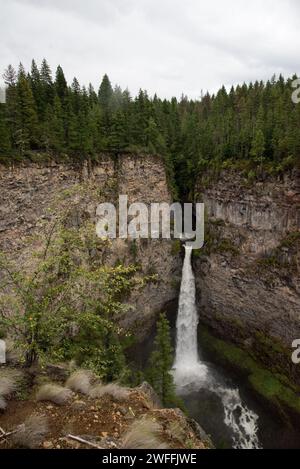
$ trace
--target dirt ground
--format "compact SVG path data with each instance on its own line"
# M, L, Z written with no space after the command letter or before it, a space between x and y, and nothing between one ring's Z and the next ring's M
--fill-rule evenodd
M34 393L25 400L9 400L7 409L0 416L0 427L6 432L14 431L19 426L32 414L46 417L48 428L48 433L39 447L44 449L87 448L91 447L73 440L68 435L79 436L102 448L120 448L123 437L126 431L135 420L146 416L159 423L161 427L161 439L168 448L179 449L189 447L203 449L205 446L186 423L187 421L180 411L173 409L155 409L146 396L136 388L132 390L129 397L126 401L116 402L109 396L95 399L79 394L74 394L71 400L63 406L58 406L50 402L36 402ZM12 447L11 437L0 439L0 448L4 449Z

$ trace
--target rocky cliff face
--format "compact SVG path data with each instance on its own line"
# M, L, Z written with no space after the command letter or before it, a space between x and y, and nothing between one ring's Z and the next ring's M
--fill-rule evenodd
M139 157L129 154L116 157L101 155L96 162L86 162L82 164L30 163L13 167L0 167L0 249L25 268L30 268L30 260L34 252L40 250L41 240L60 217L65 216L69 226L76 228L88 223L95 227L96 221L96 209L99 203L106 202L117 203L119 194L128 195L129 204L136 201L148 204L152 202L171 202L171 196L167 183L164 165L161 159L149 156ZM125 325L132 328L134 324L142 322L143 328L137 328L141 335L147 334L147 330L153 322L157 312L161 311L166 303L176 298L178 286L177 277L180 277L180 260L171 254L172 245L169 241L153 240L139 240L135 243L128 240L114 240L106 251L96 251L92 254L111 266L120 260L126 264L133 263L141 265L142 274L157 274L157 282L146 285L143 290L132 291L129 301L131 309L126 318Z
M249 184L236 174L227 172L222 174L219 180L212 182L204 190L200 182L197 189L205 202L208 219L207 226L205 255L196 258L195 265L201 319L224 338L237 342L265 362L269 368L273 366L275 370L287 373L298 382L297 369L292 363L291 357L293 340L300 338L300 281L299 274L300 248L300 183L299 174L295 173L282 179L272 180L262 183Z

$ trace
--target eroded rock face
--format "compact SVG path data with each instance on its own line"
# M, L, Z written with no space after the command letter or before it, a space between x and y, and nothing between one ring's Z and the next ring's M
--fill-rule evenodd
M40 247L42 234L46 227L51 228L62 214L67 215L67 227L78 228L88 223L96 225L96 209L99 203L108 202L117 204L119 195L128 195L128 203L141 202L148 205L152 202L171 202L171 195L168 186L163 161L157 157L126 154L113 157L102 155L94 162L86 162L77 165L71 164L45 163L41 164L29 163L12 167L0 167L0 249L21 265L27 265L29 257ZM128 265L135 263L142 266L141 275L157 274L157 282L149 284L132 292L129 302L132 307L124 321L125 327L131 327L141 322L144 327L135 327L141 336L146 335L156 316L163 308L166 303L177 297L181 266L181 259L170 254L172 247L170 241L152 240L138 240L133 247L132 241L116 239L112 243L110 248L104 252L95 252L90 255L100 258L101 262L112 265L119 261Z
M245 181L238 175L233 173L225 174L220 179L204 192L204 201L209 218L213 220L221 220L235 228L236 232L245 238L243 243L239 246L242 252L249 255L257 255L269 252L270 249L277 247L279 243L287 232L298 230L300 226L300 182L299 175L295 174L291 177L286 177L282 180L275 180L255 183L250 186L245 185Z
M208 216L211 236L218 236L213 250L207 256L203 255L195 261L195 267L200 315L202 320L224 338L234 340L258 355L269 367L273 365L280 371L284 370L297 380L298 370L291 362L292 341L300 337L300 292L299 263L300 193L299 174L295 173L280 180L272 180L262 183L257 183L249 187L241 177L233 173L223 174L219 180L203 191L203 196ZM202 191L199 185L198 192Z

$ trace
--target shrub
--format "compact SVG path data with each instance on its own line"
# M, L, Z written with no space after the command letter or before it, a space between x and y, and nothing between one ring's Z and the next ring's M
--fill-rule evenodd
M131 425L123 438L122 445L122 449L166 449L166 447L163 443L160 434L161 429L158 423L153 421L149 418L142 418L142 419L135 421Z
M239 250L238 249L230 239L226 238L225 238L221 240L217 246L216 250L220 253L230 253L233 255L237 255L239 254Z
M292 248L300 242L300 231L296 231L294 232L290 232L282 241L280 247L291 248Z
M133 257L135 261L138 253L138 246L136 240L133 240L130 244L130 253Z
M78 362L81 367L89 368L90 363L106 381L118 380L125 363L124 352L119 342L122 331L117 327L116 317L128 310L128 306L124 302L124 298L141 279L135 276L138 267L132 266L119 266L115 268L96 264L91 265L90 253L99 240L90 225L78 229L68 228L68 213L62 217L61 223L56 224L49 230L50 234L43 244L44 248L32 261L35 267L33 272L27 273L17 265L11 262L0 251L0 274L6 280L2 282L10 291L9 295L1 283L0 291L4 293L0 322L0 327L15 331L17 339L16 344L22 352L22 358L28 368L39 360L44 362L69 360L78 357L88 357L88 363Z
M52 402L58 405L62 405L66 403L72 396L72 394L73 394L71 390L55 384L46 384L42 386L41 387L36 396L37 401L47 401Z
M21 425L19 430L13 435L12 439L13 445L22 448L26 448L33 449L38 447L47 433L48 429L47 421L44 417L36 415L32 415L26 419L23 425Z

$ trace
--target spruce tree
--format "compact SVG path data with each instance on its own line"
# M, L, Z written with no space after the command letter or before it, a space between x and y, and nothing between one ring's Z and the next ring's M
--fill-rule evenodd
M39 141L38 120L35 103L30 83L26 75L22 64L20 64L17 85L17 116L16 143L21 154L24 154L25 150L36 147Z
M0 103L0 155L8 157L10 155L11 151L11 143L9 130L7 122L6 111L6 104L4 104Z
M67 84L63 70L60 64L57 68L56 72L55 83L54 82L55 90L57 95L60 99L61 103L65 104L64 103L67 96L67 93L68 89Z
M105 148L109 147L109 138L111 134L112 116L112 108L113 90L109 79L107 75L105 74L102 80L99 90L98 96L99 102L101 109L102 118L101 119L101 124L104 146L105 144Z
M17 76L16 72L13 67L9 65L5 72L3 76L5 83L7 87L6 92L6 107L5 112L10 141L12 146L16 147L16 138L18 126L18 117L17 94L17 85L16 87L17 80Z
M103 77L99 90L98 96L99 100L99 102L104 111L108 112L111 108L112 104L113 93L113 89L111 83L107 74L106 73Z
M251 155L256 163L260 163L260 168L262 171L262 167L264 158L265 144L265 140L263 132L260 128L255 131L254 137L252 143L251 151Z
M41 102L42 100L43 111L46 111L46 109L48 105L52 105L54 100L55 90L52 79L52 73L50 67L47 62L46 59L43 59L40 70L41 91L42 97Z
M157 154L164 155L166 151L165 142L163 137L159 130L159 129L153 117L150 117L145 133L146 139L146 145L148 149L151 153Z
M71 153L76 152L78 151L80 146L79 142L78 127L78 117L74 112L71 103L68 104L67 117L67 145L68 149Z
M171 344L170 329L169 323L166 318L165 314L161 314L157 324L157 331L154 343L154 349L150 358L150 365L146 375L149 382L157 393L161 400L163 405L167 407L171 407L178 404L178 399L175 393L175 386L172 374L171 373L171 369L173 362L173 349Z
M90 106L95 105L98 103L98 98L93 86L92 85L90 82L88 89L88 94L89 102Z
M7 69L5 71L3 75L4 81L7 86L12 86L16 85L17 77L17 75L15 69L11 66L13 65L9 65Z
M47 151L53 150L59 153L63 152L65 149L65 135L64 128L63 113L61 103L59 97L55 95L53 107L49 105L46 110L45 117L45 121L43 122L42 139L43 145Z
M43 104L42 100L43 100L41 79L39 70L35 61L33 60L32 59L30 82L33 95L39 115L42 116L43 108Z
M119 151L123 150L127 147L128 143L126 128L125 116L123 112L119 110L120 111L116 112L112 120L112 124L111 129L109 141L109 147L110 149Z

